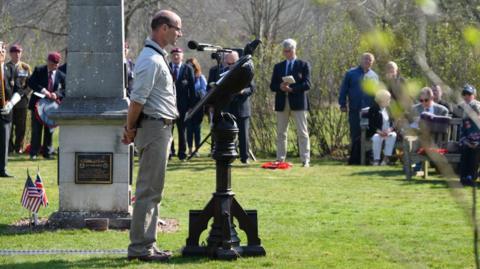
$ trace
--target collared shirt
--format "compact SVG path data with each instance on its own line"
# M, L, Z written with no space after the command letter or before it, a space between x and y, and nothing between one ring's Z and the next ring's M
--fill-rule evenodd
M134 70L134 77L132 91L130 97L131 100L143 105L143 113L149 116L157 118L176 119L179 115L176 104L176 92L174 87L172 75L165 59L167 52L156 43L147 37L145 44L157 48L163 55L163 56L151 48L145 47L138 56Z
M429 113L434 114L434 110L433 101L432 104L430 107L426 108L424 106L424 112L428 112Z
M56 75L55 77L57 70L52 70L51 73L52 85L52 89L54 84L55 86L55 79Z
M385 131L389 129L390 127L390 125L389 116L386 108L382 108L381 107L380 112L382 116L383 121L382 122L382 131Z
M339 100L338 100L340 107L347 107L347 100L349 109L352 113L357 113L360 109L371 106L374 101L373 94L371 95L364 91L362 84L364 79L369 79L378 82L379 80L378 75L374 71L370 69L366 72L364 72L360 65L347 71L344 78L340 89Z
M290 60L286 60L286 69L285 74L286 76L291 75L289 71L292 70L293 70L293 66L295 62L296 58L294 58Z
M174 79L178 79L178 77L180 74L179 75L180 71L180 70L182 63L176 64L172 63L172 71L175 73L176 72L175 76L177 77Z

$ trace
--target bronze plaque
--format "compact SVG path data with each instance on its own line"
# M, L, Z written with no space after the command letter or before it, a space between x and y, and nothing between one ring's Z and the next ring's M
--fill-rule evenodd
M96 152L92 153L88 152L75 152L75 183L80 184L111 184L113 176L113 153L102 153Z

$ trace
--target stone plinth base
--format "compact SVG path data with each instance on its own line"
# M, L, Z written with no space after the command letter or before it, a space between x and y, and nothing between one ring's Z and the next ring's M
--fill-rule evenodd
M130 229L131 215L128 213L102 212L83 212L77 211L63 212L59 211L52 214L49 218L49 225L58 228L75 228L79 229L82 228L86 228L85 219L96 218L109 218L109 229Z

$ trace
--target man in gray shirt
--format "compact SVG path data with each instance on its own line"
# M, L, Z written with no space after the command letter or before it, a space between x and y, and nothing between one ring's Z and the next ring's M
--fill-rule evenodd
M168 158L168 152L172 139L172 124L178 116L176 105L176 94L172 76L166 59L167 53L164 48L169 45L175 45L178 38L182 36L181 27L181 18L171 11L161 10L151 20L151 37L146 39L144 48L137 59L134 71L135 77L130 97L131 103L128 110L127 121L123 136L123 143L128 144L134 142L139 152L139 168L136 186L136 201L134 205L130 233L130 244L128 248L128 260L137 259L143 261L164 261L170 258L172 252L159 250L156 245L156 241L158 214L158 205L161 201Z

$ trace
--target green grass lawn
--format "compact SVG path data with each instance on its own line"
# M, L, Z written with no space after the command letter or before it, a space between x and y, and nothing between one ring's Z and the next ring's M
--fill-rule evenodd
M235 163L232 174L234 191L239 202L246 209L258 209L259 233L268 256L257 258L243 258L233 262L217 261L204 258L182 258L179 249L184 245L188 230L188 209L202 209L214 190L214 162L205 156L186 163L173 160L169 165L166 184L161 210L162 217L179 219L180 229L177 233L158 234L160 247L176 251L174 258L167 264L145 264L138 262L129 262L122 256L43 255L35 256L0 256L0 268L474 268L472 232L467 215L470 209L458 204L444 179L434 177L428 180L405 181L400 167L352 167L336 162L314 161L309 169L302 168L298 159L294 159L294 167L288 171L265 170L260 168L262 160L247 167ZM50 201L50 206L39 211L40 216L47 217L58 208L58 190L56 175L56 160L31 162L25 157L13 156L9 164L9 169L16 177L12 179L0 179L0 249L126 249L129 241L127 231L94 232L87 230L64 230L11 234L7 226L29 215L19 202L25 179L27 167L33 170L40 166ZM456 189L458 196L469 201L471 196L468 189Z

